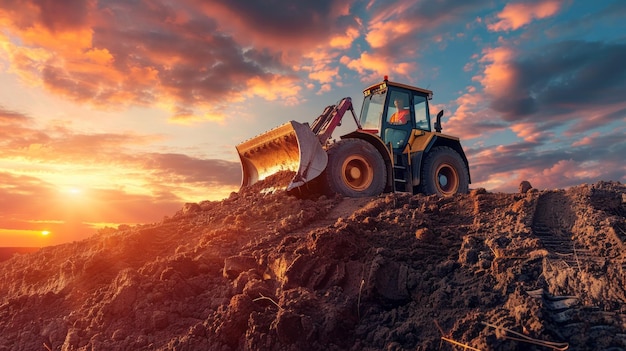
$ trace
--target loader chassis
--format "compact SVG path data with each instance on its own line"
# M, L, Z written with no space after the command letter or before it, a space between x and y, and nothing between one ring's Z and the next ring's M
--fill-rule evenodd
M437 115L432 132L428 102L432 97L432 91L389 81L385 79L382 83L375 84L365 89L360 118L356 117L350 98L344 98L336 105L328 106L310 125L292 121L245 142L237 146L242 165L242 187L250 185L279 170L289 170L296 173L286 190L298 188L306 184L316 184L320 190L352 197L371 196L386 192L398 191L415 193L420 192L445 196L467 192L470 179L468 162L458 138L441 133L441 112ZM333 131L341 123L344 113L351 112L357 127L355 131L342 136L339 142L330 142Z
M384 144L390 155L391 167L385 191L423 192L429 194L451 195L458 192L467 192L470 181L469 165L458 138L440 133L440 131L431 132L431 117L428 103L432 98L432 91L393 82L386 81L369 87L363 91L364 97L360 122L364 131L377 135ZM408 122L400 125L390 123L392 114L396 112L398 107L410 110ZM405 106L395 106L393 101L398 98L404 101ZM438 159L448 160L440 166ZM425 165L426 155L430 157L430 162ZM435 124L440 126L440 114ZM458 155L450 156L450 150Z

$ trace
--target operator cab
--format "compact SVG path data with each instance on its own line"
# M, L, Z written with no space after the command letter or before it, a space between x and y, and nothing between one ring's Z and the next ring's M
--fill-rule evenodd
M432 91L389 81L385 78L384 82L371 86L364 90L364 99L361 111L360 122L362 129L367 132L378 135L384 141L387 146L391 145L395 153L401 153L407 143L412 130L417 129L431 132L431 127L428 100L432 99Z

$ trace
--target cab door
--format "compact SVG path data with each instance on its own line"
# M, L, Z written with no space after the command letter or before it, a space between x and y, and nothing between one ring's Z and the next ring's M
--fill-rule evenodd
M395 89L390 88L388 92L386 106L381 125L382 129L381 137L388 147L391 145L394 154L400 154L405 147L415 125L413 98L411 92L407 90Z

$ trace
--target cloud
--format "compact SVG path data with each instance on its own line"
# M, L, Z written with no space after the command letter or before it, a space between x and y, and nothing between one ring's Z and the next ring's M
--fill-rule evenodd
M552 37L561 37L566 36L579 37L581 32L589 32L600 27L605 27L621 23L626 16L626 8L620 1L596 4L598 11L585 13L579 16L576 16L566 21L554 24L546 30L546 34Z
M331 48L342 49L349 49L353 43L355 39L360 36L358 29L353 27L350 27L346 29L345 33L341 34L336 34L331 36L329 44Z
M27 213L30 211L36 213L44 209L49 205L42 201L36 202L31 201L33 197L44 198L48 198L52 193L50 184L36 177L20 175L16 175L6 172L0 172L0 184L2 184L0 195L4 209L8 211L10 207L14 213Z
M372 18L365 19L362 28L365 45L359 46L358 53L344 53L341 57L341 63L361 76L361 81L368 82L381 79L384 75L388 75L392 80L414 82L422 77L415 76L424 73L420 70L419 59L433 44L442 45L444 37L455 36L445 32L451 30L461 21L472 17L484 8L484 2L474 0L461 2L447 0L422 2L408 1L390 1L369 2L363 11L373 14Z
M626 152L626 142L623 138L626 105L620 92L626 91L626 69L620 62L626 61L626 46L620 41L607 42L584 40L553 40L541 45L534 45L527 37L500 39L499 46L485 48L478 60L480 71L473 79L478 86L471 85L455 102L456 108L449 123L443 124L447 131L473 143L467 149L474 185L498 191L515 191L520 181L527 178L536 187L545 188L564 187L603 180L625 181L626 170L620 153Z
M24 237L26 233L40 232L46 230L51 232L50 238L40 244L49 245L83 239L95 233L96 230L106 225L113 226L124 224L149 223L160 219L165 214L170 214L181 208L181 199L171 194L159 194L155 196L130 193L119 189L87 189L78 194L62 191L55 185L33 176L17 175L6 172L0 172L0 229L0 237L5 246L35 246L36 239Z
M527 142L537 144L545 142L546 140L550 140L553 136L552 132L543 128L539 125L535 123L514 123L516 124L511 124L509 128L520 138Z
M530 23L536 19L542 19L550 17L556 14L560 9L562 5L562 0L539 0L541 1L515 3L506 5L502 11L497 15L498 19L496 22L487 26L490 31L503 31L516 30Z
M350 11L351 1L324 0L312 2L301 2L296 5L290 0L281 0L273 1L271 6L263 2L252 2L245 0L226 1L222 0L204 1L191 1L196 6L201 9L206 17L214 18L225 31L232 33L238 33L238 40L244 45L253 45L257 47L264 47L287 52L291 50L302 52L321 43L326 43L338 33L345 33L355 23Z
M95 1L73 0L69 0L61 2L40 0L38 1L26 2L26 6L28 7L28 11L20 11L14 14L25 16L21 18L25 21L24 26L33 20L26 18L31 16L39 18L37 22L40 23L52 32L63 31L70 29L82 28L87 25L89 13L95 7ZM13 1L3 1L3 7L7 3L16 3Z
M54 126L45 131L39 130L36 125L29 125L23 122L30 121L30 117L13 112L0 110L0 136L0 147L4 148L0 160L0 164L13 165L25 172L35 163L39 169L47 169L49 174L40 175L41 179L54 177L56 183L80 181L86 176L93 187L111 188L122 187L127 184L135 191L143 194L160 193L165 186L170 189L187 188L183 193L172 189L172 198L182 202L190 193L189 188L206 188L227 189L226 194L235 189L240 184L241 174L239 163L220 160L201 159L181 154L137 151L137 146L148 146L162 139L160 135L143 135L131 133L97 133L89 134L76 132L61 126ZM196 199L203 195L198 194L192 197ZM58 173L71 172L65 176ZM143 187L140 191L137 186Z
M522 141L505 145L476 148L470 147L465 150L469 158L472 178L475 187L486 187L494 191L515 192L521 180L529 180L533 186L540 189L553 188L563 188L584 183L594 183L601 180L626 181L626 166L623 162L623 155L626 151L626 142L622 139L625 131L623 127L609 133L595 134L585 138L585 142L567 147L545 148L549 141L539 144ZM600 154L597 150L604 150Z
M0 236L16 230L50 230L58 242L81 239L93 233L100 223L144 223L158 220L165 214L169 215L181 207L182 203L224 198L231 192L238 189L241 179L240 163L213 159L202 159L183 154L136 151L162 139L160 135L144 135L128 133L78 133L64 126L48 126L42 131L29 115L0 108L0 146L3 150L0 159L0 200Z
M215 159L200 159L181 154L165 154L151 153L153 154L141 155L143 162L143 169L152 170L161 178L165 179L169 178L171 183L193 183L204 184L207 188L212 187L217 187L226 185L231 186L238 186L241 182L240 175L241 169L239 163ZM173 181L172 177L179 178Z
M121 0L51 3L28 0L19 2L1 0L0 22L6 24L7 36L2 50L12 63L12 71L29 84L42 86L60 96L106 109L122 109L131 105L157 106L170 112L170 122L188 124L206 121L223 124L226 117L222 111L228 104L254 96L291 105L299 103L304 89L327 91L334 85L340 85L342 64L364 76L363 81L379 80L385 73L400 78L411 76L419 68L412 63L426 34L481 9L481 1L415 3L400 1L391 4L378 2L370 4L370 13L377 13L368 21L354 15L364 4L352 1L327 0L295 5L288 0L279 0L268 6L262 2L185 0L175 4L163 1L131 2ZM356 47L357 54L343 55L364 38L371 48ZM401 58L390 54L403 51Z
M275 76L270 79L264 79L256 78L248 80L247 93L252 96L259 96L270 101L280 100L285 101L285 104L292 105L297 103L301 88L297 83L297 78L288 76Z
M337 80L339 71L338 67L331 68L327 67L324 67L317 70L313 71L309 74L309 78L316 81L323 83L329 83Z
M9 110L0 105L0 123L4 126L16 126L23 123L28 123L31 119L26 115L15 111Z
M374 80L380 80L384 75L388 75L392 77L399 77L408 76L415 70L415 65L408 62L395 62L385 55L375 53L363 52L358 59L352 59L346 56L341 58L341 62L347 67L359 73L362 82L370 82Z
M377 22L372 23L369 27L369 31L366 36L366 40L370 45L372 49L382 48L388 46L399 38L413 32L417 24L407 20L397 20L399 21Z
M6 109L0 106L0 147L3 151L0 157L9 157L13 152L13 150L24 150L32 145L47 142L50 138L44 133L34 129L34 120L29 116L22 113Z
M594 123L598 126L616 121L622 115L615 112L623 110L625 106L620 92L626 91L626 69L622 63L626 58L626 44L569 40L538 47L521 52L509 46L486 49L481 60L485 65L483 73L476 77L491 100L491 107L501 115L503 120L510 122L519 121L527 121L541 124L550 123L554 126L569 123L574 120L573 130L581 130L589 127L587 117L589 113L595 114Z
M1 0L0 5L0 23L4 24L8 36L3 36L0 49L12 63L11 70L29 84L45 86L48 90L66 98L104 108L121 108L132 105L157 105L170 110L175 122L213 121L220 122L225 117L219 112L230 102L254 95L269 100L283 100L288 104L296 103L307 78L294 73L304 54L329 46L338 50L348 48L358 35L358 22L350 13L350 3L326 0L294 6L290 1L278 1L273 6L245 1L181 1L174 5L164 1L141 2L113 1L102 2L73 0L65 2ZM311 80L328 85L326 75L337 68L312 62L321 69L311 72Z
M467 92L459 96L454 102L456 109L451 108L452 113L443 108L445 112L442 120L443 130L447 133L461 137L464 139L474 139L506 128L507 124L501 121L489 106L489 101L484 94L479 93L470 87ZM438 112L431 107L431 118Z
M595 141L601 134L602 133L596 132L588 136L586 136L579 140L576 140L573 144L572 142L572 147L575 147L592 145Z
M419 2L411 1L373 2L367 12L375 14L371 19L366 27L368 31L365 37L372 49L378 49L390 55L396 55L400 52L404 54L415 54L419 46L427 46L432 35L441 35L442 27L456 25L460 19L470 18L477 13L485 8L484 2L474 0L461 2L449 0L433 1Z

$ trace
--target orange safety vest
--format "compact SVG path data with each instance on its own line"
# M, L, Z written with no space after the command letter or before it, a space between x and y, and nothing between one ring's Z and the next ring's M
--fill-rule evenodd
M392 115L390 119L390 123L397 124L404 124L408 122L409 116L409 111L408 109L404 109L398 111Z

